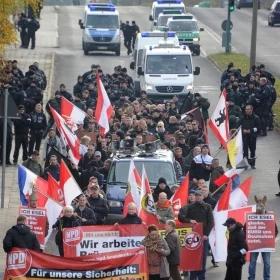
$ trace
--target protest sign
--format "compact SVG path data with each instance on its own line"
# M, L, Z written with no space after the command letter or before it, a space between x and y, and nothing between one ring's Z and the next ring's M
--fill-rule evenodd
M26 249L14 248L7 256L6 270L4 280L10 280L14 279L18 280L39 279L96 279L101 280L105 279L118 280L148 280L148 272L146 255L143 248L139 248L131 250L102 254L93 255L85 257L75 258L63 258L33 251Z
M44 208L29 208L22 206L19 209L19 214L25 216L27 219L26 225L30 227L31 231L35 233L39 242L41 249L45 248L44 247L46 232L46 226L47 222L46 209Z
M106 225L102 226L87 226L72 228L65 228L63 231L64 253L66 257L73 257L86 256L103 253L108 253L116 251L132 249L141 247L141 242L147 234L146 226L142 225L123 225L113 226ZM185 271L190 270L199 270L201 266L203 244L202 239L202 225L199 224L191 226L182 224L177 226L176 230L179 236L181 245L181 264L180 268ZM164 237L165 233L164 226L160 226L160 234Z
M270 252L275 251L275 218L273 214L267 213L269 214L247 214L246 219L246 238L249 250L249 251L254 252Z

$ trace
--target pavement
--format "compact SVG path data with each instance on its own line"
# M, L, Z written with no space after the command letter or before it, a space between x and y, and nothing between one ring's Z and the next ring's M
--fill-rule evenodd
M46 58L46 70L48 74L48 78L53 80L48 83L54 85L48 89L49 94L57 88L60 83L65 83L70 92L71 91L78 75L88 70L93 63L100 64L104 72L112 73L114 66L120 64L128 69L131 58L127 56L123 47L121 53L120 57L110 54L94 54L84 57L81 46L81 31L78 25L78 20L82 14L83 8L79 7L68 6L68 7L45 7L42 12L41 29L39 30L38 37L45 32L49 32L48 37L42 36L41 41L37 43L43 46L34 51L28 50L11 50L6 54L11 54L22 59L18 59L20 66L24 65L25 70L29 62L33 60L32 55L38 52L37 60ZM273 195L278 191L277 180L278 163L280 154L279 135L277 132L270 132L267 137L258 139L257 148L257 169L244 172L242 177L253 175L253 188L250 201L255 194L266 194L268 197L268 208L274 211L279 218L280 212L280 208L279 199ZM211 62L207 60L206 55L221 50L219 42L219 37L215 31L212 34L206 31L201 34L201 39L203 51L201 57L194 57L194 66L201 66L201 75L195 78L195 90L200 92L210 100L211 104L210 113L214 108L217 102L219 94L219 90L220 72ZM7 196L5 208L0 210L0 225L1 223L0 236L2 237L6 231L15 221L19 201L18 196L16 177L16 168L10 166L7 170ZM136 19L142 31L149 30L151 25L148 19L149 11L149 7L119 7L120 14L123 21ZM221 17L216 16L212 16L213 9L206 9L202 17L201 24L207 27L215 26L219 26ZM225 274L225 266L222 262L219 268L212 268L210 263L207 266L207 279L212 280L221 280ZM279 262L280 260L278 243L277 248L277 253L273 254L271 262L272 268L272 280L277 279L280 272ZM212 153L218 150L219 145L210 132L210 140ZM58 35L57 45L53 43L45 49L44 44L49 44L48 38ZM225 151L217 153L224 167L225 166L226 156ZM0 251L0 266L3 266L5 260L3 251ZM261 264L257 269L257 280L262 279ZM243 275L245 280L248 272L245 266ZM235 47L238 49L242 48L238 40ZM209 17L214 23L209 23L204 17ZM244 38L247 45L249 39L248 36ZM52 24L52 28L43 26ZM54 57L54 67L52 70L52 63ZM135 74L129 70L129 74Z

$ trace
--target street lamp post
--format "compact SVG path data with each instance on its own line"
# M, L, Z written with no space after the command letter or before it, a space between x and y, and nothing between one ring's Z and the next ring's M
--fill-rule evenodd
M257 26L258 8L258 0L253 0L253 8L252 23L251 40L250 57L250 68L254 65L256 64L256 50L257 32Z

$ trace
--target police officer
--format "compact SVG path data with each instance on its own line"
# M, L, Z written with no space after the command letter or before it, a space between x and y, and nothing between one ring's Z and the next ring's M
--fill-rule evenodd
M241 119L240 125L241 124L243 143L243 156L248 159L248 163L250 164L252 169L255 169L255 164L256 140L260 125L260 121L259 117L255 114L253 113L253 109L252 105L246 105L245 109L245 113ZM250 151L250 159L249 156L249 149Z
M17 164L19 152L20 147L22 146L23 152L23 161L27 160L28 156L28 136L31 120L30 116L29 115L25 113L25 109L24 105L20 105L18 108L18 115L19 119L14 119L14 123L15 139L15 148L13 158L13 164Z
M20 34L21 44L20 48L27 48L27 26L28 22L25 14L23 13L21 13L20 18L17 24Z
M126 21L125 25L123 27L122 32L123 30L124 40L124 44L127 49L127 53L128 55L132 52L131 48L132 34L132 27L129 22L130 21Z
M140 32L140 28L139 27L136 23L135 21L132 21L131 31L132 33L132 49L134 50L136 38L138 33Z
M38 21L36 20L34 16L32 16L29 20L28 18L27 29L27 42L26 47L28 48L31 39L31 49L35 49L36 35L35 37L36 32L40 27L40 25Z
M31 116L30 133L29 151L29 155L31 155L34 149L34 144L35 146L35 150L39 151L43 134L47 126L47 122L46 117L42 110L42 106L40 103L36 104L35 109L30 115Z

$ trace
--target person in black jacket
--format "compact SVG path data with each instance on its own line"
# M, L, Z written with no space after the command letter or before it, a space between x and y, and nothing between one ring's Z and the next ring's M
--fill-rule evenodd
M190 274L190 279L205 279L206 265L206 261L208 253L209 244L208 239L210 232L214 225L214 219L212 210L211 206L203 201L203 195L201 190L195 190L195 202L191 204L185 206L180 209L178 217L178 220L183 223L192 223L190 224L203 223L203 256L202 269L199 271L192 271Z
M137 208L135 203L132 202L128 204L127 209L127 215L122 219L117 223L119 224L142 224L142 220L137 214Z
M25 14L23 13L21 13L20 16L20 18L17 24L20 34L21 44L20 48L27 48L27 26L28 22Z
M78 198L78 205L75 210L73 215L79 218L80 218L82 226L83 225L95 225L96 223L96 219L95 214L93 210L87 206L87 200L85 195L83 194L81 194Z
M19 152L20 147L22 146L23 154L22 158L24 162L28 157L28 149L27 151L28 145L28 136L31 119L29 115L25 113L25 109L24 105L20 105L18 108L18 115L19 119L15 119L13 120L14 124L15 138L15 148L13 158L13 164L17 164Z
M228 253L226 263L227 269L226 273L225 280L242 280L242 267L245 263L245 256L248 249L246 241L246 238L244 233L242 224L238 223L235 219L229 217L223 225L227 226L229 233L229 237L227 249Z
M180 262L180 249L181 245L180 244L180 240L177 233L176 232L176 224L174 220L168 220L165 225L166 234L165 239L170 249L170 253L167 257L168 263L169 263L170 277L174 280L181 280L180 272L179 268Z
M170 188L167 184L166 179L161 177L160 179L159 177L158 183L155 189L154 190L153 194L154 202L157 202L159 198L159 194L162 192L166 193L167 195L167 199L169 199L171 198L173 194Z
M42 106L39 102L37 105L36 103L35 110L29 115L31 116L30 133L29 151L29 155L31 155L34 149L34 144L35 146L35 150L38 151L40 150L41 141L42 141L43 134L47 126L47 122L46 117L42 110Z
M36 36L35 35L36 31L40 28L40 24L39 23L35 18L36 17L32 16L31 19L28 19L27 26L27 42L26 47L28 48L31 39L31 49L35 49Z
M140 32L140 28L139 27L136 23L135 21L132 21L131 31L132 33L132 49L134 50L136 38L138 33Z
M66 228L76 227L81 225L81 223L80 219L75 216L74 213L72 206L65 206L63 209L63 216L57 220L57 221L52 227L53 229L57 229L57 232L55 238L55 242L58 247L60 256L64 256L63 243L63 229Z
M88 200L89 203L91 208L95 213L97 221L97 224L104 224L104 222L109 212L109 207L106 199L103 198L100 193L100 189L98 185L96 184L92 186L91 187L91 194Z
M17 224L7 231L6 235L3 241L3 248L6 253L8 253L11 251L13 247L25 248L33 250L40 252L40 245L35 234L31 231L29 227L25 225L27 217L20 215L17 219Z
M245 113L242 119L241 120L241 124L243 143L243 156L248 159L248 163L250 164L252 169L255 169L255 158L257 134L259 131L260 124L260 120L258 116L253 113L253 109L252 105L246 105L245 109ZM250 159L249 156L249 149L250 151Z

